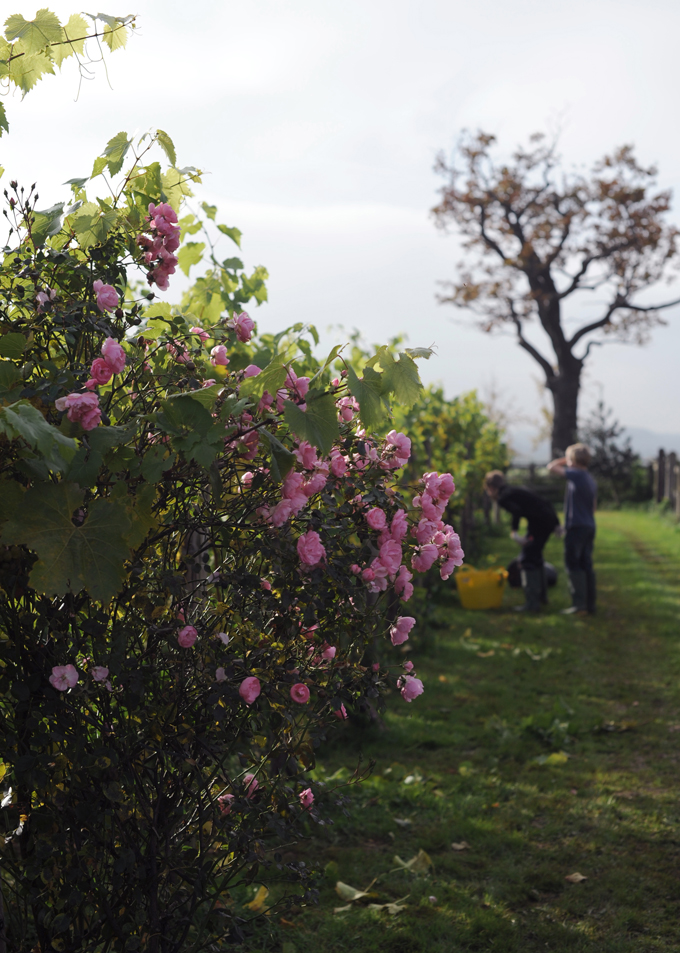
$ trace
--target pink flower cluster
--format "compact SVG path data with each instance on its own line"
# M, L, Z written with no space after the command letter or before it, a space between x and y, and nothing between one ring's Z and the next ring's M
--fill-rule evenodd
M441 579L445 580L449 578L456 566L462 565L464 556L459 537L451 526L442 522L442 517L449 499L455 489L453 478L447 473L442 475L432 472L423 474L422 482L426 485L424 492L414 498L413 505L421 509L423 516L412 532L419 546L411 561L411 567L418 572L427 572L439 559Z
M310 498L323 490L328 480L329 464L318 459L316 449L303 440L294 451L297 459L304 469L312 472L310 476L295 470L289 472L283 482L281 502L272 507L262 508L258 511L260 516L276 527L282 526L287 520L296 515L304 508Z
M309 389L310 378L303 376L299 377L291 366L284 383L284 387L277 391L277 409L280 414L283 410L284 406L283 401L288 399L298 404L301 410L306 410L306 405L304 399Z
M50 683L57 691L65 691L76 686L79 679L79 675L77 669L71 663L63 666L56 666L52 668L52 672L49 678Z
M412 575L402 563L403 557L402 542L407 534L408 526L406 515L403 510L397 510L388 526L387 517L380 508L374 507L366 512L365 517L370 528L381 533L378 540L379 554L361 573L361 577L371 592L385 591L389 580L393 582L398 595L400 595L403 601L408 601L414 590L410 582Z
M88 390L93 390L99 386L107 384L113 375L121 373L126 363L126 354L122 346L113 337L108 337L101 348L101 357L95 358L90 369L91 376L85 386Z
M147 278L149 285L155 283L159 289L165 291L169 285L169 276L175 273L178 260L175 254L180 245L180 229L176 213L168 203L162 203L156 206L151 202L148 207L149 215L147 220L149 224L148 230L152 235L143 234L138 237L137 242L144 250L144 262L149 265L154 265L148 273Z
M118 307L119 303L119 296L114 287L108 284L104 284L101 280L98 279L93 282L93 289L96 295L97 301L97 305L100 311L111 311Z
M90 392L80 394L72 393L55 401L55 408L60 411L67 411L67 416L70 421L81 424L82 428L87 431L94 429L99 425L101 418L98 395Z
M254 327L254 322L246 312L242 312L234 317L226 324L236 332L237 339L244 344L250 341Z

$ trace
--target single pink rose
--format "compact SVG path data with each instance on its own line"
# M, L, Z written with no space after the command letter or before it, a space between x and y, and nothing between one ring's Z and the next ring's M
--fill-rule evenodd
M335 717L341 720L345 720L349 717L346 710L344 704L341 704L340 709L334 711Z
M323 659L328 660L332 660L335 656L337 651L335 646L330 646L326 645L323 649L322 654Z
M190 327L190 333L195 334L199 337L202 343L205 343L210 338L210 334L202 328L198 327Z
M402 601L406 602L412 597L414 590L411 580L413 576L405 565L401 565L395 581L394 586L396 594L401 596Z
M52 673L49 678L50 684L59 691L64 691L74 687L77 683L79 679L79 675L77 669L71 663L63 666L56 666L52 668Z
M408 640L410 632L416 621L414 617L398 617L395 623L390 629L390 633L392 644L397 646Z
M177 641L182 648L191 648L197 640L198 633L195 627L190 625L187 625L180 630Z
M307 686L302 683L297 683L290 688L290 696L292 700L299 704L306 704L310 698L310 692Z
M256 376L261 372L261 368L254 364L250 364L245 368L244 373L244 378L250 378Z
M111 311L118 307L119 303L119 295L113 286L104 283L98 279L93 282L93 289L96 295L97 301L97 305L100 311Z
M424 687L421 680L413 676L405 675L402 679L402 685L400 689L402 696L406 702L410 702L423 693Z
M109 337L104 342L101 348L101 352L106 363L110 366L113 373L116 374L121 373L126 363L126 353L120 344L113 338Z
M301 805L305 810L311 807L314 801L314 796L311 788L308 788L299 793L299 797Z
M250 340L254 326L254 322L246 312L243 312L234 317L231 323L231 327L235 330L238 340L243 343L246 343Z
M101 682L105 681L108 677L109 673L109 668L102 666L94 666L91 670L92 677L95 682Z
M455 491L455 484L452 475L449 473L443 473L440 478L440 489L439 493L441 498L448 499Z
M366 520L370 528L377 531L381 531L385 529L387 523L385 514L379 507L373 507L365 513Z
M380 664L381 663L377 662L372 664L372 671L377 672L381 671L380 670Z
M251 705L257 698L261 692L261 685L259 679L253 676L250 676L244 679L239 688L239 694L242 699L247 705Z
M420 548L420 552L413 556L411 562L412 568L417 572L425 572L429 570L437 559L439 554L436 545L429 543Z
M243 778L243 782L246 790L246 794L249 799L252 799L259 787L259 782L253 773L247 773Z
M406 514L404 510L399 509L395 514L392 520L390 528L390 533L393 539L400 542L405 538L408 528L408 523Z
M375 571L369 567L365 569L361 573L363 581L368 582L372 582L375 578Z
M231 811L235 795L231 794L225 794L217 797L217 803L221 814L224 816L228 815Z
M99 397L91 391L83 394L72 393L55 401L56 410L62 411L67 410L68 419L81 425L84 430L91 430L99 425L101 418L101 410L99 406Z
M409 673L413 670L414 666L412 662L411 661L407 661L403 663L403 667L406 673Z
M271 583L266 579L261 577L260 581L260 585L263 591L271 591L272 589Z
M306 441L302 441L297 448L293 451L299 463L306 469L313 469L319 461L318 458L316 448L312 446Z
M378 558L380 562L391 575L398 572L402 558L402 549L400 543L393 539L388 539L380 548Z
M229 364L229 360L227 356L227 348L223 345L217 345L211 349L211 363L215 366L226 366Z
M325 561L326 555L325 549L321 543L319 534L316 531L310 530L298 538L297 545L297 550L300 561L304 567L315 568Z
M308 480L303 484L302 491L306 498L310 498L323 490L327 482L327 475L321 471L318 471Z
M91 365L90 373L97 386L98 385L106 385L113 375L113 370L107 361L103 358L96 358Z
M331 452L331 461L330 470L334 477L341 477L347 472L347 460L339 451L335 450Z
M357 564L353 564L351 565L350 570L353 574L358 575L361 573L361 567Z

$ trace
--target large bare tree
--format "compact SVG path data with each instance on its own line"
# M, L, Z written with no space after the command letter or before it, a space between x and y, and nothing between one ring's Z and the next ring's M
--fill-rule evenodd
M576 439L578 399L582 368L593 344L611 341L643 343L653 327L665 323L660 312L679 303L680 299L650 303L643 293L659 283L670 279L679 231L666 221L671 195L669 191L654 192L656 169L639 166L631 146L624 146L599 161L588 176L563 170L553 144L539 133L531 137L529 149L518 148L508 163L498 162L491 154L496 137L481 132L463 135L452 163L440 155L436 168L446 179L439 204L432 210L438 226L447 229L453 222L464 237L467 257L459 264L459 280L444 283L448 291L439 300L476 312L482 329L488 332L510 325L520 346L540 365L554 403L552 450L557 457ZM536 318L545 332L552 356L527 338L526 326ZM584 309L586 293L592 299Z

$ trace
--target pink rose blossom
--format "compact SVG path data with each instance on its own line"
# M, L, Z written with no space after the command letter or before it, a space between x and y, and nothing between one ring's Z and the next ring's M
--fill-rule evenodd
M357 564L353 564L351 565L350 570L353 574L358 575L361 573L361 567Z
M394 586L396 594L401 596L402 601L406 602L412 597L414 590L411 580L413 576L405 565L401 565L397 575Z
M326 555L325 549L321 543L319 534L311 529L297 540L297 550L301 565L311 568L315 568L325 561Z
M210 339L210 334L202 328L198 327L190 327L190 333L198 335L202 343Z
M93 289L96 295L97 301L97 305L100 311L110 311L118 307L119 303L119 295L113 286L104 283L98 279L93 282Z
M409 634L416 621L414 617L398 617L394 625L390 630L390 634L392 643L395 647L402 644L409 639Z
M234 794L223 794L216 799L219 807L220 813L224 816L228 815L231 811L234 798Z
M347 462L345 457L337 450L333 450L331 453L331 461L330 470L334 477L341 477L347 472Z
M109 363L103 358L96 358L91 365L90 373L95 384L96 385L106 385L113 375L113 370Z
M243 782L246 790L246 794L249 799L252 799L259 787L259 782L253 773L247 773L243 778Z
M344 704L341 704L340 709L334 711L334 716L341 720L345 720L349 717L346 710Z
M437 522L423 518L419 521L414 534L419 545L424 545L427 543L431 542L439 524Z
M386 517L384 512L378 507L373 507L365 513L365 517L368 524L371 529L378 531L384 530L386 526Z
M318 462L317 450L306 441L302 441L297 448L293 451L299 463L306 469L314 469Z
M244 373L244 378L250 378L256 376L261 372L261 368L254 364L250 364L245 368Z
M59 691L64 691L74 687L77 683L79 679L79 675L77 669L71 663L63 666L56 666L52 668L52 673L49 678L50 684Z
M311 788L308 788L299 793L299 797L302 807L306 809L310 808L314 801L314 796L312 792Z
M104 342L101 348L101 352L104 359L115 375L121 373L126 363L126 353L120 344L113 337L108 337Z
M422 681L414 676L406 675L401 679L402 684L400 689L402 696L406 702L410 702L423 693L424 689Z
M326 645L322 651L322 655L323 659L327 660L331 660L335 657L336 653L336 646L330 646Z
M219 632L218 631L217 636L222 642L225 646L229 644L230 640L230 636L227 633L223 632Z
M257 698L261 692L261 685L259 679L253 676L250 676L243 680L239 688L239 694L242 699L247 705L251 705Z
M411 562L412 568L418 572L425 572L429 570L437 559L439 554L436 546L430 543L421 547L420 552L413 556Z
M221 683L226 680L226 673L224 667L217 667L215 674L215 678L216 682Z
M372 582L375 578L375 573L372 568L368 567L361 573L363 581L368 582Z
M56 410L62 411L67 410L68 419L73 422L80 423L83 429L88 431L97 427L101 419L101 410L99 406L99 399L96 394L90 392L82 394L72 393L55 401Z
M217 345L211 349L211 363L215 366L226 366L229 364L229 360L227 356L227 350L225 345Z
M260 585L262 590L267 591L271 591L272 587L270 582L266 579L261 577L260 581Z
M327 476L321 471L314 474L310 479L305 482L302 488L305 497L310 498L323 490L327 482Z
M284 524L292 514L292 504L290 500L284 499L277 504L270 513L269 518L273 526L278 528Z
M254 322L245 311L232 318L231 326L236 332L237 337L240 342L246 343L250 340L254 326Z
M402 549L400 543L393 539L389 539L380 547L379 554L379 561L391 575L398 572L402 558Z
M292 700L299 704L306 704L310 698L310 692L307 686L302 683L295 683L290 690L290 696Z
M392 538L400 542L405 538L408 528L408 523L405 511L400 509L395 514L391 522L390 531Z
M409 673L413 670L414 666L412 662L411 661L407 661L403 663L403 667L406 673Z
M392 467L395 469L405 465L409 461L411 450L411 441L405 434L392 430L387 434L386 441L388 448L394 448L393 453Z
M309 389L310 377L298 377L293 369L290 368L284 383L285 387L294 392L295 395L301 399L305 397Z
M102 666L94 666L91 670L92 677L95 682L100 682L104 681L108 678L109 672L109 668Z
M195 627L190 625L187 625L180 630L177 640L181 648L189 648L193 646L197 639L198 633Z
M449 473L443 473L440 478L440 497L448 499L455 491L455 484L452 475Z
M373 672L379 672L380 670L380 664L381 663L377 662L371 666Z

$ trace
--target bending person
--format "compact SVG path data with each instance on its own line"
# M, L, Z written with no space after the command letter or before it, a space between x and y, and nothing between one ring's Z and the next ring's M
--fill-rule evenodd
M543 552L544 547L551 534L560 526L559 519L552 504L525 487L515 487L507 484L503 473L496 470L486 474L484 481L485 493L512 515L512 526L511 537L522 546L520 557L521 577L525 600L525 605L517 609L534 612L539 611L542 603L547 603L547 588L545 582ZM527 519L528 527L524 538L517 533L521 518Z

